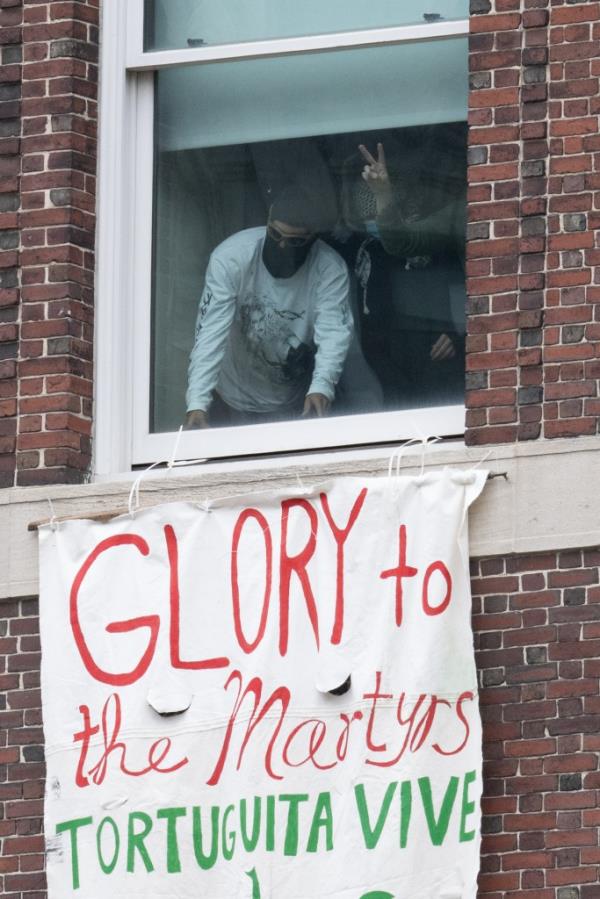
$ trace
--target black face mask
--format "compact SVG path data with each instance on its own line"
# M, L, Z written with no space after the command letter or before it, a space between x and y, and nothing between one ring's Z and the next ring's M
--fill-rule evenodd
M314 238L302 246L296 247L287 245L281 246L267 233L265 237L262 254L263 261L269 273L275 278L288 278L294 275L305 262L314 242Z

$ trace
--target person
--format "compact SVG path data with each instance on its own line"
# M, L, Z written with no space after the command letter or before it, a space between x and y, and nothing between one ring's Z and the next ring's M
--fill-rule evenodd
M374 230L388 253L394 256L402 256L408 259L430 256L441 252L454 254L460 261L464 270L465 252L466 208L464 192L466 183L451 172L445 177L430 174L428 178L428 190L423 187L422 178L409 183L391 185L383 144L377 143L377 158L373 157L365 145L361 144L358 148L365 163L361 176L374 198L375 214Z
M451 401L462 395L464 376L464 333L465 182L459 160L451 160L438 172L415 152L397 156L395 177L391 178L383 144L379 142L374 156L363 143L358 146L360 157L349 158L343 169L342 211L343 226L334 245L354 272L358 281L361 340L367 360L380 379L387 407L409 406ZM356 164L362 156L362 169Z
M210 257L198 312L195 342L189 359L186 428L205 428L217 424L243 424L282 420L300 416L324 417L331 405L352 337L353 325L349 302L349 275L342 257L316 237L315 204L309 192L293 184L283 189L272 204L267 226L237 232L217 247Z

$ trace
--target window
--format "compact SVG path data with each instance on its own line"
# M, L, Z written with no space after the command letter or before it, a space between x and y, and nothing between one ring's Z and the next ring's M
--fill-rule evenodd
M118 436L121 458L138 465L170 456L175 434L190 408L207 413L211 429L183 432L182 456L225 456L401 439L417 433L462 433L464 378L464 230L466 199L467 0L382 0L372 8L355 0L210 4L199 0L131 0L126 28L127 46L121 49L127 71L127 92L121 96L121 144L129 154L121 184L102 185L100 257L104 298L108 290L107 256L118 263L112 282L127 308L118 309L118 294L107 299L116 321L101 324L98 340L98 428L120 407L128 436ZM107 0L104 41L125 13L115 0ZM111 332L124 366L102 347ZM306 394L324 396L327 416L318 404L305 402ZM108 209L123 227L108 231ZM98 430L100 445L117 458Z
M462 0L405 0L401 3L396 0L379 0L370 6L359 0L301 0L262 0L252 3L236 2L232 0L219 4L205 0L144 0L144 50L180 49L192 47L264 40L303 35L315 35L436 22L463 18L468 15L468 5Z

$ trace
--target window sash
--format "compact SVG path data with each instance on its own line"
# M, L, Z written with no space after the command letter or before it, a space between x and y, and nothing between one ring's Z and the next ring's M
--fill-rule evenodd
M126 68L130 71L153 71L170 66L202 64L258 58L271 58L301 53L305 54L330 50L353 48L357 49L373 46L437 40L452 37L469 36L469 19L461 19L411 25L395 26L245 42L236 42L212 46L185 48L176 50L144 51L143 42L144 0L127 0L127 49Z
M176 50L148 51L141 54L137 51L129 58L127 68L133 71L147 71L182 65L193 65L267 58L349 49L354 49L401 44L427 42L468 35L468 19L410 26L402 26L301 37L273 39Z
M232 458L299 451L341 448L345 447L395 443L408 439L437 436L463 437L465 409L462 404L378 413L351 415L312 421L282 422L192 431L152 434L136 429L133 448L133 464L145 465L157 460L168 461L177 445L177 460Z

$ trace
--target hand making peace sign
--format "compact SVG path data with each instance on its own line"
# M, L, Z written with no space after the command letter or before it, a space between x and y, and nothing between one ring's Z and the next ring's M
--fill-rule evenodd
M392 192L386 161L384 148L382 143L377 143L377 160L373 157L365 145L361 144L358 148L360 152L367 164L363 167L362 177L373 193L377 201L378 211L381 212L384 207L391 200Z

